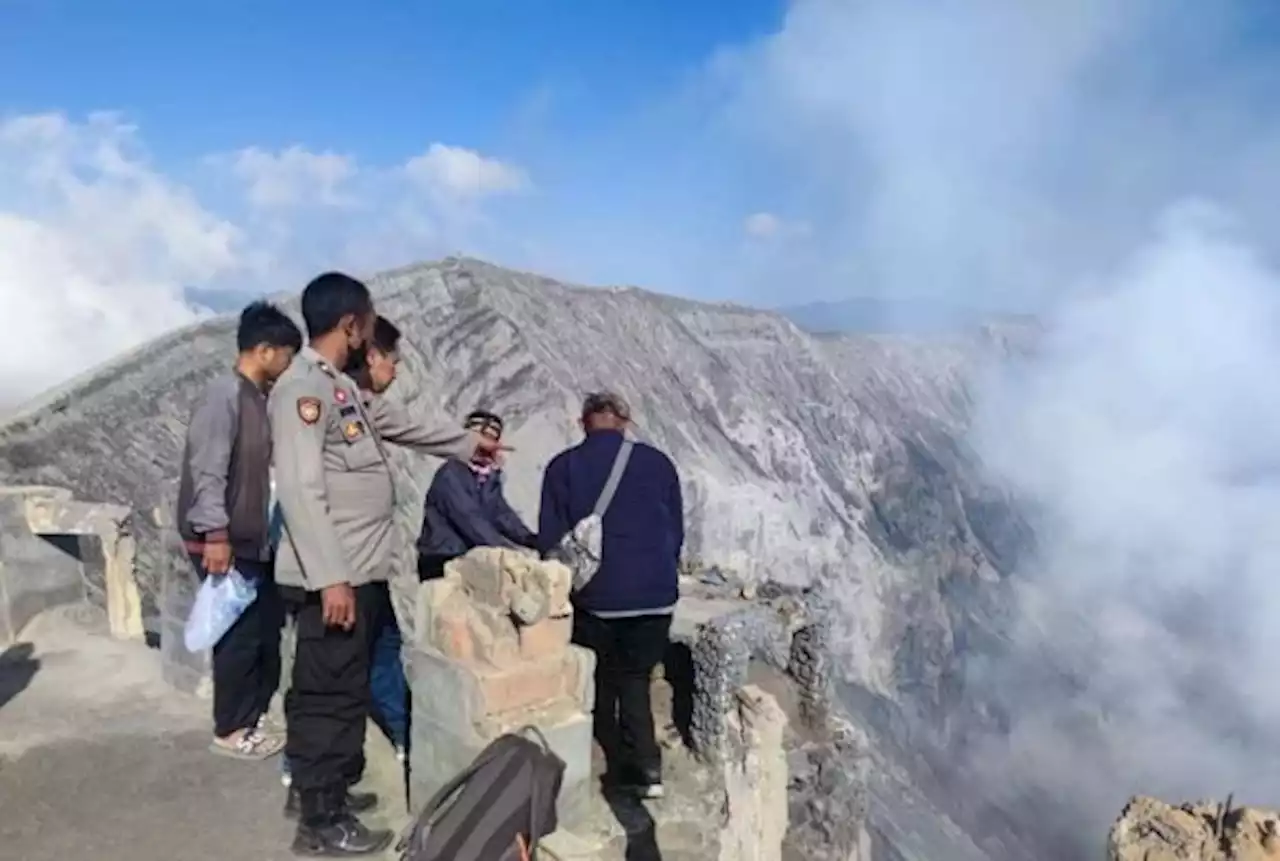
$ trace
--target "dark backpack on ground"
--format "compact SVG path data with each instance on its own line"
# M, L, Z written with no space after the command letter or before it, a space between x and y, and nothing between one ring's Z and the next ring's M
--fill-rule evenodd
M552 752L538 729L528 726L517 733L500 736L479 753L474 761L435 794L406 832L397 847L403 861L530 861L540 839L558 828L556 805L566 764Z

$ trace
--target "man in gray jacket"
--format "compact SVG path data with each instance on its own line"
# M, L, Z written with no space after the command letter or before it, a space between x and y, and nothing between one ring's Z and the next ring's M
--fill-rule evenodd
M309 855L365 855L381 852L392 839L391 831L367 829L354 815L348 788L363 772L363 743L370 698L369 679L371 642L389 608L383 583L388 579L393 558L395 490L384 444L389 441L440 457L470 458L478 448L500 448L479 434L452 429L430 429L411 419L403 409L379 397L366 406L351 378L342 372L354 351L366 348L377 317L367 286L338 272L315 278L303 292L301 306L310 341L273 388L269 402L277 492L284 523L276 576L298 599L296 653L286 711L288 726L287 754L302 804L293 851Z
M177 525L199 577L223 577L233 566L246 578L257 582L258 596L212 650L214 732L211 750L240 759L263 759L280 751L283 741L258 729L280 680L280 603L271 577L272 555L268 519L271 443L267 409L267 388L283 373L301 344L301 332L286 314L266 302L255 302L242 311L237 332L238 357L233 371L217 378L206 388L190 420L179 490Z

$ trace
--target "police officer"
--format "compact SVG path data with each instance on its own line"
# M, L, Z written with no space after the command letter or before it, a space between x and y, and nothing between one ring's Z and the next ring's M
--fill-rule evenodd
M310 855L362 855L380 852L392 841L391 831L367 829L353 814L376 803L374 796L353 796L348 790L363 770L364 733L369 709L370 643L382 609L378 583L387 579L392 561L394 493L384 440L442 457L469 458L479 449L494 448L494 443L475 433L429 429L411 420L403 409L383 402L373 412L364 405L352 380L340 370L370 340L376 317L369 290L360 281L339 273L326 273L313 280L302 293L301 309L310 342L274 386L269 401L278 498L285 525L275 573L280 585L297 599L297 643L291 687L286 704L288 757L302 808L293 851Z

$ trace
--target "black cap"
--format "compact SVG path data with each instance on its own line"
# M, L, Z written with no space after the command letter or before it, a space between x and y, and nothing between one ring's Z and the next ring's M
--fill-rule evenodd
M501 417L489 411L477 409L468 414L464 423L464 428L482 433L493 431L500 437L504 428L504 423Z

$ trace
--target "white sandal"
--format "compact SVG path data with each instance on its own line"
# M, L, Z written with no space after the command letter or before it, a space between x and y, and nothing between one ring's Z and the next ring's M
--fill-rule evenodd
M217 754L240 760L259 761L267 759L281 751L285 742L277 737L264 735L256 729L245 730L234 742L227 740L216 738L210 743L210 750Z

